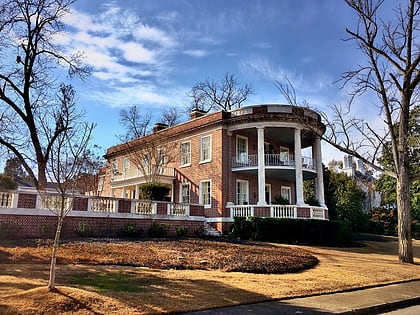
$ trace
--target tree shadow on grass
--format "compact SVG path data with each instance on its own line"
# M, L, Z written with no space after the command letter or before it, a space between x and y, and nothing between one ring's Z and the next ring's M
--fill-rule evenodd
M267 296L246 290L240 289L214 280L196 279L186 279L181 276L178 278L168 278L160 276L160 272L156 270L140 271L131 272L125 271L122 273L117 271L111 272L106 272L102 271L92 271L73 274L71 277L67 276L63 280L67 285L74 286L117 300L121 303L129 307L145 313L168 312L183 312L213 308L268 300Z

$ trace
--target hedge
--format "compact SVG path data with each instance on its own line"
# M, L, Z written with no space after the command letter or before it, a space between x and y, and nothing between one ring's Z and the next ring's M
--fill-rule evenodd
M276 218L246 217L234 217L233 235L241 239L247 239L292 244L307 244L337 246L345 245L350 242L350 226L346 221L298 219Z

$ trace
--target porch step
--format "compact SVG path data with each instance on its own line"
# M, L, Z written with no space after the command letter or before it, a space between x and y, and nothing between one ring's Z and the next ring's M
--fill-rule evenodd
M205 222L204 227L204 235L209 236L215 237L219 237L222 236L222 233L210 225L209 223Z

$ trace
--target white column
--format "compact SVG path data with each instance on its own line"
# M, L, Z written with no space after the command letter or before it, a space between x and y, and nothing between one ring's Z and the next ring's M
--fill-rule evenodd
M264 128L257 128L257 136L258 144L257 142L258 150L258 201L257 205L265 205L267 204L265 198L265 166L264 145Z
M301 130L299 129L295 129L294 136L294 143L295 159L295 163L296 185L296 204L299 205L304 205L303 188L303 181L302 164L301 143Z
M321 148L320 137L316 137L315 140L313 150L315 154L313 154L313 158L315 159L317 176L316 181L316 197L319 202L321 206L325 207L324 188L323 178L322 157Z
M135 199L139 199L139 186L138 183L135 187Z

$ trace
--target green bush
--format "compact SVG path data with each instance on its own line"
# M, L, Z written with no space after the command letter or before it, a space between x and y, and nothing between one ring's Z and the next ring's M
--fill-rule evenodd
M86 237L92 236L92 228L86 223L80 222L75 229L76 232L79 236Z
M248 217L250 218L240 217L235 217L233 233L237 237L244 239L275 242L293 244L299 243L300 244L335 245L343 245L349 242L350 238L350 227L348 223L343 221L313 220L300 219L272 218Z
M121 228L120 235L120 236L125 237L132 237L139 236L141 233L142 232L140 228L137 228L135 224L131 223L125 225Z
M187 236L189 231L187 227L183 226L178 226L176 229L176 233L177 237L185 237Z
M153 222L149 228L147 232L147 234L149 237L153 237L158 238L164 237L167 235L169 230L170 224L163 223Z
M18 186L18 185L11 177L4 174L0 174L0 189L11 190L16 190Z
M274 201L272 201L272 204L284 205L288 205L290 204L289 200L280 195L276 196L275 196Z
M157 183L153 183L149 184L146 184L139 187L139 197L140 199L149 200L160 201L164 201L166 197L170 190L168 186Z

